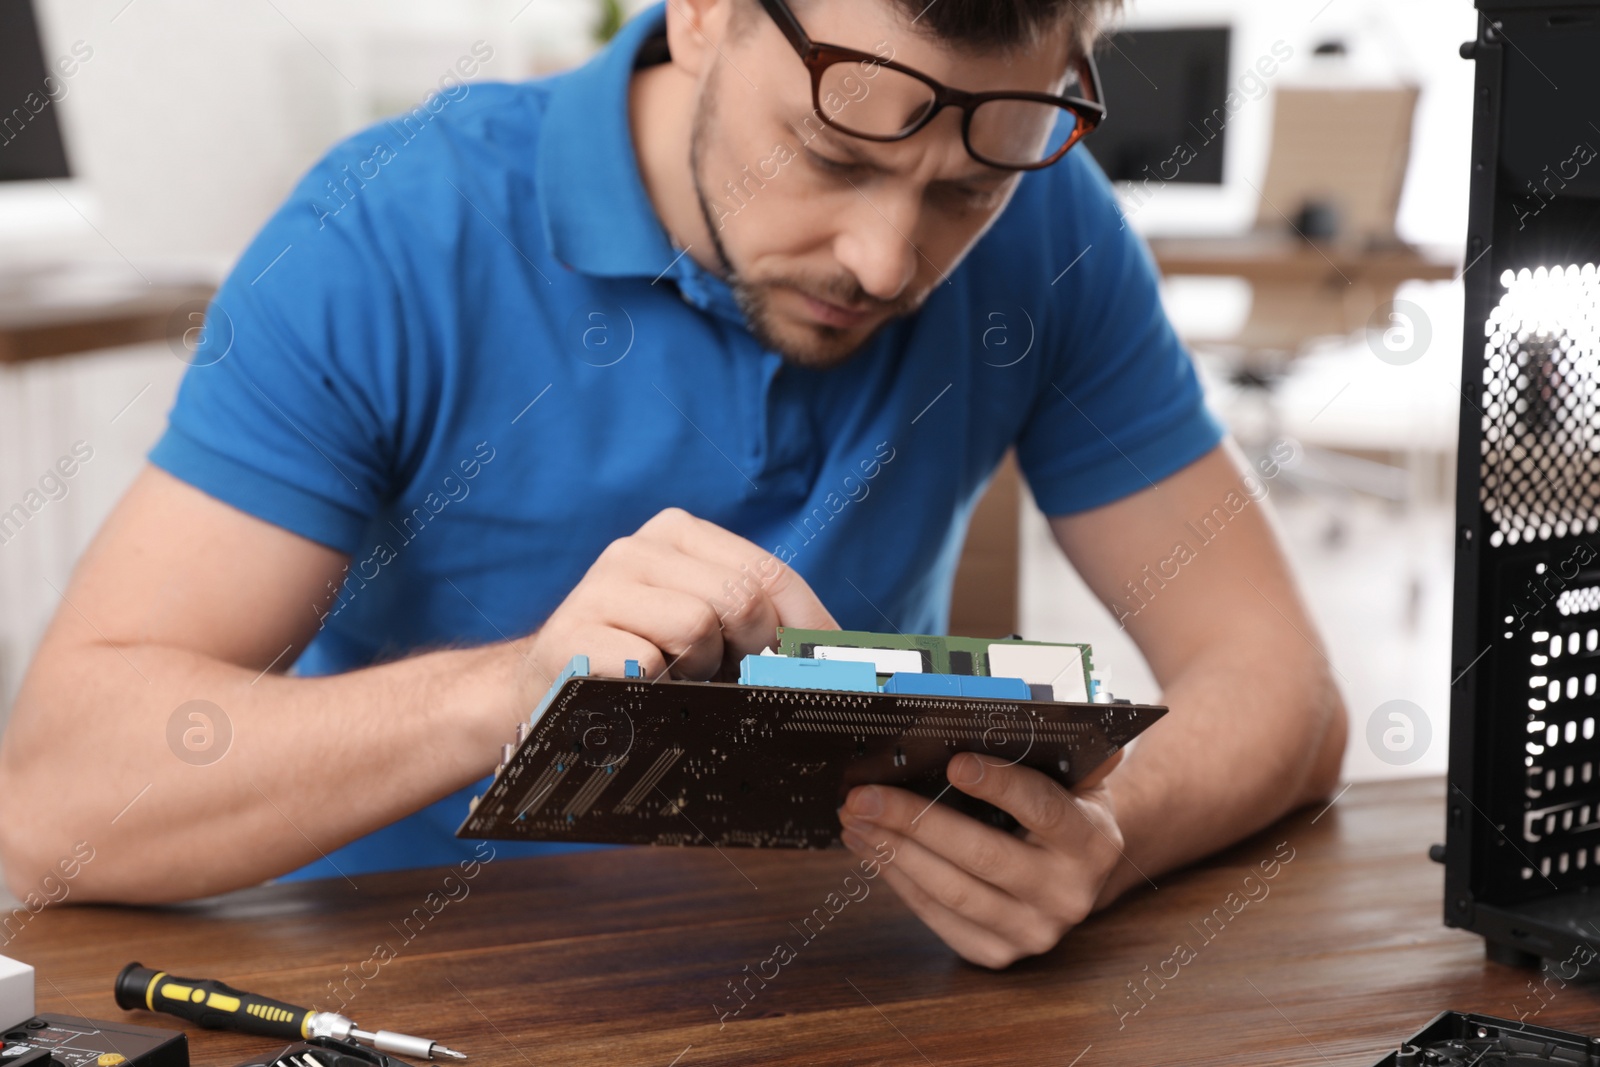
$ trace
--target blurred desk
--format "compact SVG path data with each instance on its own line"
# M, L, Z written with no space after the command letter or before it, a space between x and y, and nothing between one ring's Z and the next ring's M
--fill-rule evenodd
M80 294L66 290L56 294L66 299L46 300L29 288L0 288L0 365L68 356L97 350L181 337L187 330L200 326L201 318L190 319L190 313L201 315L215 288L199 284L157 284L135 291L120 289L97 293L92 288Z
M1252 233L1231 237L1175 238L1150 238L1149 245L1162 275L1232 276L1242 278L1254 284L1319 284L1337 280L1363 283L1374 288L1390 289L1407 280L1453 281L1461 267L1457 258L1440 250L1403 245L1369 248L1335 244L1316 244L1291 236Z
M794 1064L1243 1065L1366 1067L1447 1007L1510 1016L1527 1009L1533 973L1485 961L1482 940L1441 925L1442 870L1425 856L1444 823L1444 782L1432 778L1354 785L1327 810L1307 809L1194 869L1168 876L1076 929L1056 951L996 974L963 964L900 903L880 877L806 940L797 930L858 867L846 853L691 849L616 849L521 861L491 860L468 881L456 869L433 869L264 887L178 908L49 907L12 937L5 952L38 968L38 1009L156 1025L179 1025L174 1019L117 1010L110 994L113 975L131 959L187 975L215 977L262 994L347 1013L367 1025L423 1035L469 1053L472 1067ZM225 1067L266 1051L274 1042L235 1034L190 1030L195 1067ZM1572 984L1545 1002L1537 1023L1594 1032L1600 992ZM728 986L749 980L752 1000L723 1026L718 1012L739 1004ZM1290 858L1264 883L1258 866L1276 855ZM780 942L796 952L780 969L767 962ZM1180 942L1197 950L1181 967L1167 962Z

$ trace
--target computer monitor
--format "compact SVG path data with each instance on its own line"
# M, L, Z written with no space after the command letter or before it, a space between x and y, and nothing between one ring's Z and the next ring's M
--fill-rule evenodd
M58 73L48 69L32 0L0 0L0 182L64 179L71 175L55 102L64 84Z
M14 288L18 278L32 275L40 262L62 258L103 243L93 228L100 215L92 192L81 179L74 177L66 144L70 116L63 117L65 110L76 106L85 64L93 55L92 48L82 41L52 49L46 45L37 5L31 0L0 0L0 291Z
M1097 51L1107 108L1107 120L1084 143L1113 181L1222 184L1224 177L1224 140L1229 112L1225 105L1229 92L1231 29L1224 27L1125 29L1111 36Z

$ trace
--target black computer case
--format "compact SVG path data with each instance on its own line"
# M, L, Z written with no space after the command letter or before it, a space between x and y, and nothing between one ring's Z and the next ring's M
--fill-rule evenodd
M1468 238L1464 262L1465 324L1456 511L1456 563L1445 867L1445 922L1485 936L1491 958L1525 963L1584 955L1589 963L1600 949L1600 547L1600 126L1600 0L1559 4L1511 0L1480 0L1478 34L1461 52L1476 65Z

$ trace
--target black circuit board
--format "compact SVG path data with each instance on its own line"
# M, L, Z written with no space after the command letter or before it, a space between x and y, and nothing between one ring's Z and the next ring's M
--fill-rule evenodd
M856 785L883 784L908 789L1009 831L1017 826L1011 816L950 786L944 770L953 754L972 751L995 763L1025 765L1072 787L1167 712L1164 707L805 690L705 682L574 677L565 682L538 721L522 737L457 832L463 838L722 847L825 848L837 843L837 809Z
M43 1067L189 1067L186 1036L180 1031L168 1030L44 1013L6 1032L0 1040L0 1064L37 1064Z
M1426 1028L1379 1061L1374 1067L1545 1067L1594 1067L1600 1063L1600 1040L1574 1033L1488 1016L1447 1011L1436 1017Z

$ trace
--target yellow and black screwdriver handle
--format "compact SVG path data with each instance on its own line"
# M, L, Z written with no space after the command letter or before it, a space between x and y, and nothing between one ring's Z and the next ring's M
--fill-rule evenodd
M288 1040L300 1040L311 1036L309 1026L315 1011L235 989L217 980L178 977L131 962L118 974L114 988L116 1003L125 1010L142 1009L170 1014L209 1029L222 1029Z

